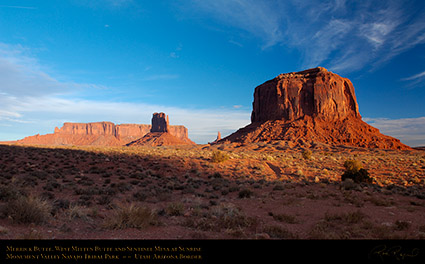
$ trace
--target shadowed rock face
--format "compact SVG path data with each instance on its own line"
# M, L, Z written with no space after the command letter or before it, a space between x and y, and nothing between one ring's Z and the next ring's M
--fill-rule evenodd
M294 145L319 142L331 145L349 145L359 147L393 149L411 149L397 139L381 134L379 130L362 121L355 95L354 88L350 80L333 73L321 67L303 71L282 74L255 88L251 124L239 130L219 142L225 141L246 143L263 141L282 140L289 142Z
M169 132L169 120L168 116L161 112L162 113L154 113L152 119L152 125L150 133L151 132Z
M328 71L321 67L295 73L282 74L271 80L255 88L253 107L251 118L251 122L263 122L271 120L276 120L293 121L307 116L314 117L319 117L324 120L341 120L347 117L361 118L358 108L353 86L350 80Z

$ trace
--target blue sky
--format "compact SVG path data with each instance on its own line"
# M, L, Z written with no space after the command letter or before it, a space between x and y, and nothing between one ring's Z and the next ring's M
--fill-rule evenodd
M162 1L112 0L75 0L51 1L0 0L0 140L13 140L36 134L52 133L55 126L60 127L63 122L80 122L111 121L117 123L149 123L153 112L166 111L172 125L185 125L189 130L189 137L197 143L213 142L218 130L224 136L250 123L250 117L254 88L279 74L321 66L351 80L355 87L361 115L366 122L412 146L425 145L425 1L356 1L334 0L330 1L220 0L211 1L189 0Z

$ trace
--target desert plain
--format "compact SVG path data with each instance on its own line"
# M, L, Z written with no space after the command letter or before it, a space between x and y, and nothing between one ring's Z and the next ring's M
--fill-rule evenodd
M0 239L425 239L425 152L420 149L405 150L373 149L348 146L332 146L320 143L290 146L284 141L250 143L227 143L172 146L142 146L128 147L19 145L10 143L0 143ZM371 182L356 183L350 180L341 181L341 175L345 172L344 163L348 160L356 160L370 173Z

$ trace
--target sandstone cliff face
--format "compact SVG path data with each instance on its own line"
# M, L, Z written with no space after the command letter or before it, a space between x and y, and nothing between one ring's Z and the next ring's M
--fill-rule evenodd
M71 135L109 135L116 136L116 127L114 123L110 122L96 122L92 123L64 123L63 127L59 129L55 127L55 134Z
M116 136L118 138L122 141L127 143L132 141L150 132L151 127L150 125L142 124L121 124L115 126Z
M252 123L220 141L241 142L253 142L279 140L283 140L295 145L299 143L313 142L320 142L332 145L347 145L370 148L399 149L411 149L397 139L383 135L375 128L362 121L359 110L353 86L350 80L328 71L321 67L312 69L294 73L282 74L271 80L255 88L253 107L251 118Z
M328 71L321 67L317 68L295 73L282 74L271 80L255 88L253 107L251 118L251 122L264 122L270 120L278 120L293 121L308 116L315 117L319 117L324 120L341 120L347 117L351 117L360 118L358 107L354 91L354 87L349 79L341 77Z
M60 128L56 127L53 134L40 135L30 136L16 142L18 143L25 144L58 145L95 145L116 146L125 145L144 136L150 132L152 127L151 125L141 124L122 124L116 125L111 122L74 123L67 122ZM180 140L193 142L188 139L188 131L186 127L182 126L168 126L169 133Z

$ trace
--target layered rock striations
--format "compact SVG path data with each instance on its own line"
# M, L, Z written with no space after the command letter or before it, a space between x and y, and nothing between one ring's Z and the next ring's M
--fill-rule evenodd
M142 124L122 124L116 125L111 122L74 123L67 122L60 128L56 127L53 134L40 135L30 136L16 142L22 144L58 145L93 145L116 146L125 145L142 137L150 132L152 128L152 125ZM184 141L189 140L187 127L181 126L168 126L168 130L170 134L179 139Z
M397 139L381 134L379 130L362 121L353 86L350 80L333 73L321 67L298 72L294 72L280 75L255 88L251 124L239 130L220 141L241 142L253 142L277 140L282 140L294 143L320 142L332 145L347 145L371 148L396 149L411 149Z
M360 118L358 107L354 91L354 87L349 79L341 77L328 71L321 67L295 73L282 74L271 80L255 88L254 96L253 109L251 117L251 122L263 122L271 120L278 120L293 121L307 116L314 117L318 117L324 120L341 120L348 117Z
M184 138L178 137L174 135L170 132L171 130L169 124L169 117L163 113L154 113L152 119L152 125L149 133L138 139L127 144L127 146L138 146L142 145L149 146L156 146L177 145L185 145L196 144L188 138Z

